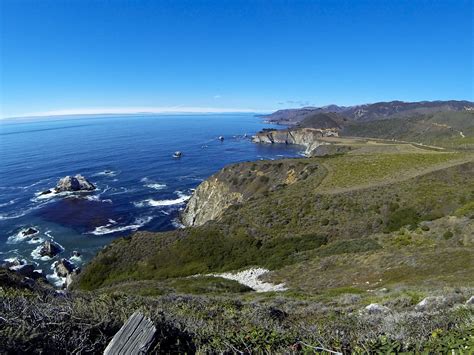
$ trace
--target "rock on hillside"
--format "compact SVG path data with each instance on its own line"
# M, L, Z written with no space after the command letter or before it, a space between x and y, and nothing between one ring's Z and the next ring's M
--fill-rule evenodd
M185 226L197 226L202 225L208 221L218 219L224 212L229 207L243 202L253 197L260 196L307 178L320 168L316 163L300 159L289 159L282 161L264 161L240 163L226 167L199 185L188 202L186 207L181 216L181 220Z

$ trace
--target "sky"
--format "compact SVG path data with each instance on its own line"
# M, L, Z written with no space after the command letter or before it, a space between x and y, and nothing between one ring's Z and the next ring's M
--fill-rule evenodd
M333 104L348 105L390 100L417 101L424 100L465 99L473 101L473 26L474 2L470 0L370 0L351 1L335 0L292 1L268 0L167 1L129 0L1 0L0 113L2 117L79 113L120 112L208 112L251 111L264 112L284 108Z

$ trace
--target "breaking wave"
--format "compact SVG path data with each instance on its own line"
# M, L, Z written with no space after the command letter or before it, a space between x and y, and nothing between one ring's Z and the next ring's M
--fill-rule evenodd
M109 219L109 223L103 226L96 227L90 234L99 235L104 235L117 232L130 231L134 231L142 227L153 219L153 217L144 217L135 219L134 223L130 225L122 226L116 226L117 222L112 219Z

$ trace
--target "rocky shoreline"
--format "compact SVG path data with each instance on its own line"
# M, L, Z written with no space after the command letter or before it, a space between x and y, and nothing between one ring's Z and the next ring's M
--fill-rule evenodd
M61 258L52 263L51 268L55 274L49 276L42 270L37 268L38 266L33 263L28 263L25 259L21 259L17 257L3 260L1 266L17 273L32 280L42 279L51 283L60 288L67 288L72 284L73 280L80 272L80 267L70 259L79 259L81 254L77 251L73 251L69 258ZM31 244L41 244L33 250L32 255L41 260L53 260L65 251L64 247L57 243L52 238L45 240L37 236L41 231L36 227L29 226L22 229L16 234L16 242L21 241L26 241ZM38 193L36 197L49 197L62 196L66 193L71 193L90 192L96 190L95 185L83 176L79 174L74 176L67 176L60 179L55 187Z

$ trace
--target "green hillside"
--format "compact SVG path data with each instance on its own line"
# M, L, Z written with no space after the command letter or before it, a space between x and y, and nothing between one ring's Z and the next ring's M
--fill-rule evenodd
M417 142L430 145L435 145L447 148L465 149L474 150L474 111L462 111L460 112L442 112L426 115L417 115L407 118L393 118L389 120L381 120L366 122L352 122L345 126L342 132L343 135L348 136L366 137L401 140L404 141Z

